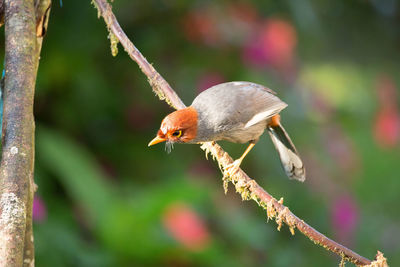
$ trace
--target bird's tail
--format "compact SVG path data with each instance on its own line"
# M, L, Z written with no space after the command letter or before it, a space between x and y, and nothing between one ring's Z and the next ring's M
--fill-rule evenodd
M294 145L289 136L285 130L280 123L268 126L268 131L276 149L278 151L282 165L287 175L291 179L295 179L302 182L305 180L305 170L304 165Z

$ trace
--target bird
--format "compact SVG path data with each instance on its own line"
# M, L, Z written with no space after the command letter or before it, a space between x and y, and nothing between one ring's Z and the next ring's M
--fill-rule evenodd
M229 177L236 172L246 156L255 145L263 133L267 130L279 155L282 166L288 177L303 182L306 178L304 164L291 139L282 125L279 113L287 107L286 103L279 99L274 91L262 85L250 82L240 81L233 81L219 84L206 89L195 98L190 106L170 113L163 119L155 138L151 140L148 146L152 146L158 143L166 142L166 148L169 153L175 143L191 144L223 140L235 143L250 143L242 155L224 170Z

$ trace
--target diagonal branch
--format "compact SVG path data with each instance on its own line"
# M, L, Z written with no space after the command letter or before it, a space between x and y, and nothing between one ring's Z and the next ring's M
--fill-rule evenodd
M234 176L224 180L224 187L228 180L234 184L237 192L241 194L243 200L255 200L267 213L268 219L275 219L278 225L279 231L283 223L287 224L292 234L294 234L294 230L297 229L315 243L337 254L343 259L354 263L358 265L368 265L378 263L378 261L372 262L340 244L328 238L316 230L292 213L287 207L283 205L283 198L279 202L267 192L245 173L240 169ZM110 4L105 0L94 0L92 1L98 10L98 17L102 16L108 28L112 45L113 55L116 49L116 40L121 42L122 45L131 58L138 64L142 71L147 77L155 93L159 96L161 100L164 100L176 109L184 108L185 106L175 92L166 81L153 67L144 57L124 33L112 11ZM215 142L202 143L201 148L206 151L206 154L211 153L213 157L223 169L233 162L232 158ZM383 255L378 253L380 265L373 266L386 266L386 260Z

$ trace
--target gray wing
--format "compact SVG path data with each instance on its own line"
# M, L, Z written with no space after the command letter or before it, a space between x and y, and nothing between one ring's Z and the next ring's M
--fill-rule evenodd
M218 125L219 129L213 130L226 130L233 125L237 127L246 128L250 127L271 117L277 114L288 105L275 96L275 92L261 85L249 82L229 82L214 86L201 93L193 101L192 106L202 113L201 115L209 122L210 126Z

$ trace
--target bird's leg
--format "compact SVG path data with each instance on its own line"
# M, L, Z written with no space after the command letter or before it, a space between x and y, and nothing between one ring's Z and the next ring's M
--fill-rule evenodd
M236 160L231 164L226 167L224 171L224 176L227 177L232 175L237 172L242 162L242 161L254 146L256 142L256 141L252 140L254 141L250 141L250 144L240 158Z

